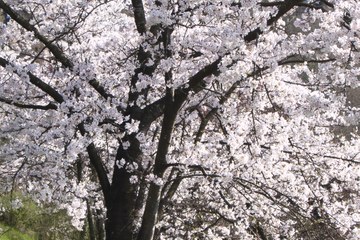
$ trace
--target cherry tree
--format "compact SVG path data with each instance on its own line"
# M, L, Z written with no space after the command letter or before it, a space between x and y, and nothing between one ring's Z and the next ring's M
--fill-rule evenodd
M342 129L358 126L359 106L352 104L347 96L347 90L359 88L359 66L360 4L355 0L334 1L274 0L195 0L116 1L108 0L0 0L3 17L0 38L0 69L1 163L1 175L8 189L15 186L31 194L40 202L53 202L73 216L73 224L81 228L88 211L104 212L106 239L345 239L356 239L360 233L360 174L359 139L354 130L346 135Z

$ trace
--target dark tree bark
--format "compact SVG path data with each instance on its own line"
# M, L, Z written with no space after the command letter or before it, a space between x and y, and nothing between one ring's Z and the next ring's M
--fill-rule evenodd
M133 174L126 170L126 166L135 162L136 162L141 155L139 143L135 135L126 136L126 140L130 142L130 147L125 150L121 144L118 149L116 159L118 161L122 159L126 162L124 166L119 168L115 162L113 177L110 192L110 197L107 203L107 218L105 223L106 233L106 239L109 240L129 240L134 239L135 235L133 226L135 218L135 204L137 196L137 186L129 181L132 175Z
M95 229L95 227L93 219L92 212L91 210L89 201L86 201L87 209L87 220L89 231L89 239L92 240L96 240Z

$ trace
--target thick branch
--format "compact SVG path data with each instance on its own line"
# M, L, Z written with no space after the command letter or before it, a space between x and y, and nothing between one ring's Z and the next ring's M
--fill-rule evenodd
M106 174L106 172L99 155L93 143L91 143L87 148L87 152L88 152L91 164L93 165L97 172L100 183L102 187L104 193L105 199L108 199L108 195L110 188L110 184ZM53 88L31 73L29 72L26 74L29 76L30 82L43 91L53 98L56 102L60 103L64 102L63 97ZM25 105L21 104L16 105L12 102L13 105L20 107L26 108L30 108L44 109L45 106L49 109L56 109L55 105L50 103L46 106ZM11 64L8 61L0 57L0 66L6 68L6 66ZM85 135L85 130L83 126L79 126L81 133ZM14 70L17 75L20 75L18 71ZM5 98L4 101L5 103Z
M62 63L63 66L73 70L74 64L68 57L67 58L61 48L54 44L54 40L50 40L41 34L34 25L30 24L31 23L15 11L8 5L2 0L0 0L0 7L15 21L21 26L27 30L34 33L34 35L38 40L44 44L58 61ZM89 83L100 95L106 99L109 97L112 97L111 94L106 93L105 89L100 84L96 79L89 80Z
M95 80L97 79L93 79L89 81L89 83L100 95L106 99L114 97L114 96L108 93L107 92L104 87L100 85L99 81Z
M35 37L47 47L57 60L63 64L63 66L73 70L75 64L68 58L67 58L61 48L54 44L52 39L51 41L40 33L34 25L33 25L22 16L16 12L8 5L4 1L0 0L0 7L15 21L24 28L29 31L33 32ZM110 183L108 179L107 174L104 167L100 156L93 142L87 146L87 150L90 160L90 162L94 167L97 173L99 180L106 202L109 200L110 187ZM31 73L27 72L30 79L30 82L48 94L60 103L64 101L63 97L55 90L47 84L42 81ZM106 99L112 95L106 93L105 89L101 86L97 80L93 79L88 82L98 93ZM9 64L5 59L0 58L0 65L4 67ZM78 126L82 135L86 134L83 124L81 124ZM15 73L19 74L16 70Z
M64 66L65 67L67 67L71 69L73 68L73 64L64 54L62 50L51 41L44 36L39 33L39 32L34 25L30 24L30 22L22 16L15 11L8 5L2 0L0 0L0 8L2 8L10 17L24 28L29 31L33 32L35 37L40 41L50 50L57 60L61 62Z
M321 59L305 59L300 57L302 56L292 56L294 57L289 57L283 60L279 61L278 65L280 66L283 65L293 64L302 63L306 63L304 62L311 63L322 63L333 62L337 60L335 58ZM298 59L295 58L297 57Z
M190 91L194 91L196 93L202 90L205 85L204 79L209 76L219 74L219 65L223 57L220 57L214 61L201 69L196 74L189 78L188 87L186 88L181 87L175 90L175 96L179 96L184 94L188 94ZM149 124L161 115L163 111L165 103L165 96L161 99L160 99L144 109L144 112L153 112L149 109L157 109L157 111L149 117L147 117L145 126ZM268 26L274 23L299 3L299 0L290 1L286 0L288 1L283 2L284 4L280 6L277 15L271 18L267 22ZM256 39L259 35L263 33L259 27L246 35L244 38L245 41L249 42Z
M91 163L94 167L98 176L98 177L105 200L105 204L107 204L109 200L110 188L110 183L108 179L106 171L102 163L101 157L100 156L93 142L91 144L87 146L87 150L90 160Z
M133 9L134 13L135 22L136 24L137 30L140 34L144 34L146 31L146 21L145 17L144 8L142 0L132 0Z
M198 92L202 90L205 86L204 79L209 76L214 75L219 73L219 63L221 62L222 58L223 57L219 57L219 58L210 64L206 66L196 73L196 74L189 78L188 86L189 84L189 86L185 91L189 92L190 91Z
M46 83L41 80L30 72L27 72L27 74L29 78L31 83L53 98L56 102L60 103L64 102L64 100L61 94L56 91L56 90ZM6 68L7 65L11 65L8 61L0 57L0 66ZM18 70L14 70L13 72L20 76L21 76Z
M163 214L164 208L164 206L170 202L172 198L175 194L182 180L180 172L179 174L178 172L176 178L172 181L168 181L164 187L163 190L162 194L162 198L159 205L159 219L161 219ZM166 192L167 193L164 193L164 189L168 188ZM172 174L174 173L175 169L173 168Z
M278 11L276 15L270 18L267 22L267 26L270 26L287 13L293 8L299 4L303 0L285 0L282 4L278 3ZM244 38L244 39L246 42L250 42L258 38L263 32L260 28L256 28L256 29L248 33Z
M48 110L52 109L53 110L57 110L57 106L55 104L51 103L50 103L46 105L42 105L26 104L16 102L12 100L6 98L0 97L0 102L3 102L20 108L31 109Z
M162 178L167 166L166 161L166 157L170 143L174 125L177 115L178 111L181 107L187 97L187 93L178 94L177 96L173 96L172 90L167 89L166 98L166 103L164 111L164 115L163 119L162 128L158 144L157 153L155 158L154 173L157 177ZM159 207L160 200L161 186L151 182L142 223L137 240L151 240L153 236Z
M139 131L146 131L150 126L153 121L158 118L163 114L165 106L166 100L165 98L161 98L151 104L146 106L142 111L141 119L137 119L140 120Z
M110 188L110 184L109 180L107 176L107 173L104 166L103 166L101 158L94 144L95 143L91 143L87 146L87 150L91 165L93 166L97 174L105 200L105 204L107 205L109 200ZM86 131L83 123L82 123L78 125L81 134L84 135L86 134Z

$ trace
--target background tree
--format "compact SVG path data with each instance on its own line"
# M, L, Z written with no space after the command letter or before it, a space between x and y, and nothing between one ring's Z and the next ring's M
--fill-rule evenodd
M1 136L9 142L1 149L5 160L1 172L31 193L40 201L49 201L68 209L74 224L80 229L88 211L106 211L106 239L211 239L230 237L244 239L261 238L355 239L359 234L359 140L356 135L345 141L334 137L333 126L354 125L359 121L357 108L349 107L344 89L357 87L359 83L359 5L355 0L337 1L310 1L294 0L274 1L234 0L196 1L169 0L149 1L108 1L0 0L0 8L12 19L2 26L1 42ZM289 23L296 27L297 31L289 31Z
M55 206L51 206L51 204L43 204L41 207L37 205L35 201L30 198L23 196L23 194L19 192L14 191L7 194L1 194L0 203L0 238L5 240L10 239L28 240L31 239L45 239L49 240L62 239L66 240L73 239L88 239L80 236L83 234L72 226L70 218L64 210L58 210Z

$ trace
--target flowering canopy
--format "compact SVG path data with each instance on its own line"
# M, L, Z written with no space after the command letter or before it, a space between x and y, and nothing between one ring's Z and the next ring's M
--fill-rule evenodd
M3 185L16 185L33 194L40 201L56 202L74 216L74 225L80 227L87 211L85 202L91 202L93 209L106 209L106 231L107 239L191 239L223 239L228 236L237 239L301 239L356 239L360 234L360 148L360 142L355 130L359 118L357 105L351 102L347 92L359 87L359 66L360 4L355 0L334 1L270 0L195 0L122 1L102 0L0 0L5 20L0 33L0 89L1 145Z

